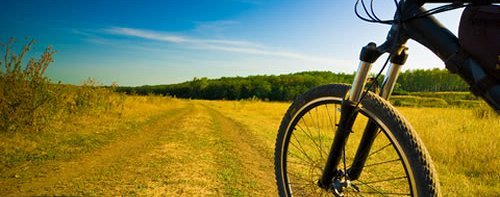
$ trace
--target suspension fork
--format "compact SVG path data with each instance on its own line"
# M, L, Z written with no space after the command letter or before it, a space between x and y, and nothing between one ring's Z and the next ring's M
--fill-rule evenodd
M360 55L360 63L353 82L351 89L342 102L341 111L341 115L339 123L322 175L318 181L318 185L323 188L329 188L334 177L339 176L339 172L337 168L339 164L348 138L351 131L359 109L357 105L360 102L369 71L372 65L378 58L382 54L374 43L370 43L363 48ZM376 136L376 132L378 128L375 123L369 121L366 127L361 141L351 168L347 172L345 176L350 180L356 180L360 175L363 167L369 155L368 154ZM385 77L380 94L383 98L388 99L395 85L401 67L407 59L407 49L401 46L396 55L391 56L391 65Z
M350 180L357 180L360 176L366 161L370 155L369 155L371 147L376 137L377 137L379 128L372 120L369 120L366 126L351 167L347 173L349 176ZM391 63L386 75L382 84L381 90L379 94L384 99L388 100L394 88L401 68L404 64L408 56L406 47L401 47L397 54L391 56Z
M370 43L361 50L360 59L361 60L350 91L343 100L341 107L341 115L335 136L321 177L317 184L321 187L328 189L332 183L332 179L338 174L337 167L340 162L342 154L353 125L358 113L357 103L360 101L369 72L372 65L381 54L374 43Z

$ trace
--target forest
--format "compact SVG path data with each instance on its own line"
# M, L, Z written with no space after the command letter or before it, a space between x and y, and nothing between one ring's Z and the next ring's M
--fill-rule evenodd
M327 71L311 71L290 74L276 75L262 75L243 77L224 77L216 79L209 79L204 77L181 83L166 85L149 85L134 87L121 87L117 88L117 92L123 92L130 95L164 95L182 98L217 100L235 100L256 98L264 100L275 101L289 101L294 99L298 95L316 86L332 83L351 83L354 77L354 73L350 74L342 73L335 73ZM404 94L408 92L433 92L464 91L468 90L467 84L460 79L458 75L450 74L447 70L435 68L436 69L424 69L408 70L400 73L395 89L394 94ZM380 76L378 80L381 84L384 76Z

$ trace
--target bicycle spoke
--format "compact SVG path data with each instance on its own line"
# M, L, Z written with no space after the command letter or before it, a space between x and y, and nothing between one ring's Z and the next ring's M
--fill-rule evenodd
M385 145L377 150L369 154L367 158L368 158L377 153L383 150L391 145L392 145L392 143L388 143L390 144Z
M304 186L301 188L304 188L305 186L309 186L312 184L307 182L306 183L302 182L290 182L289 184L297 185L302 186Z
M375 181L363 183L366 185L377 183L386 182L390 181L399 180L407 178L407 176L402 176L404 177L397 177L388 179Z
M294 144L296 143L289 143L305 156L308 161L312 163L315 163L315 161L310 158L305 152L302 148L296 147L298 146ZM305 160L301 157L294 153L290 151L289 152L290 154L297 157L298 158L305 162L308 162Z
M365 196L360 193L362 192L353 192L353 194L356 194L354 195L363 197Z
M289 143L301 152L311 164L315 165L317 162L312 159L302 148L298 148L294 143ZM305 162L307 162L307 161L295 154L290 151L289 150L289 154L290 154L300 159ZM300 144L298 145L301 146L299 141L296 141Z
M405 193L393 193L387 192L382 194L386 195L390 195L403 196L411 196L411 194ZM380 194L377 192L359 192L359 193L374 194Z
M295 125L291 125L290 129L292 129L288 142L288 158L286 162L288 165L286 173L288 178L287 184L290 189L291 194L298 196L333 196L332 192L318 187L317 182L321 176L324 169L325 159L329 153L330 146L334 139L336 130L339 124L337 119L339 103L317 103L319 104L306 109L309 111L301 111L302 116L295 116ZM363 166L365 169L360 177L362 179L352 180L353 185L357 185L356 189L352 187L343 188L343 193L345 197L372 196L409 196L413 188L403 181L409 177L406 172L403 160L398 153L397 147L392 143L393 139L388 136L380 126L372 136L375 138L371 150L367 150L367 161ZM363 133L361 132L353 132L339 154L342 163L337 166L337 170L341 170L347 172L351 165L356 148L356 144L360 143ZM359 131L363 131L367 121L373 119L370 115L362 112L354 124L352 130ZM346 173L344 176L335 178L341 178L341 182L350 180L350 175ZM337 100L332 102L341 102Z
M291 173L293 174L288 174L290 175L296 179L298 180L302 180L304 182L308 184L315 183L297 174L295 174ZM290 182L289 184L291 184Z
M306 166L310 166L310 164L309 163L305 163L293 161L289 161L286 163L289 163L299 165Z
M290 185L294 185L292 186L296 188L294 189L305 190L312 190L316 189L316 183L312 181L308 180L307 179L294 174L289 174L292 175L295 179L299 180L303 180L303 182L289 182ZM305 194L307 194L306 192Z
M305 133L308 138L312 141L314 141L308 133L301 127L300 126L298 123L296 128L294 128L295 132L297 127L304 133ZM298 138L297 139L297 135L293 135L295 140L298 142L301 147L303 147Z
M385 196L383 192L382 192L367 184L366 184L363 182L359 180L356 181L361 183L361 184L366 186L372 190L376 192L374 193L381 194L383 196Z
M320 119L319 117L318 108L315 108L316 115L317 121L318 132L319 142L321 153L325 153L324 148L323 150L323 145L322 141L324 140L322 140L321 129ZM321 156L324 160L324 156L322 155Z
M384 164L391 163L399 161L401 161L401 159L395 159L393 160L392 160L381 162L370 164L365 165L364 167L367 167L380 165Z
M324 150L323 152L322 146L320 130L319 119L317 120L319 121L314 121L313 115L312 114L310 110L307 114L308 114L310 120L313 125L316 125L317 131L318 129L319 137L319 144L316 143L316 140L313 140L313 143L319 148L318 150L322 159L324 159L324 154L323 156ZM305 125L305 115L303 116L304 122ZM314 139L312 135L312 133L310 133L311 137L312 138ZM317 114L317 108L315 108L316 112ZM307 125L306 126L307 128Z
M304 162L306 163L304 164L311 162L309 159L305 159L301 157L294 153L290 152L289 151L290 156L294 156L294 158L296 158Z
M306 187L307 189L309 185L307 184L302 184L296 187L296 183L294 186L294 188L295 192L301 194L299 193L307 194L303 192L305 191L303 190L306 190ZM298 191L303 191L301 192L296 192Z
M323 105L325 106L327 113L331 128L333 129L331 130L335 130L336 126L335 128L334 125L332 122L329 110L328 109L328 105L327 104ZM335 110L334 113L335 115ZM336 122L336 119L335 120Z
M299 182L289 182L289 184L297 185L302 186L306 186L311 185L309 183Z
M317 150L319 153L321 158L324 160L323 154L322 151L319 146L314 139L310 130L304 119L301 119L305 126L307 130L307 132L301 127L299 123L301 122L298 122L296 126L305 133L305 134L314 144L317 148Z
M382 130L380 129L378 129L377 133L374 138L376 139L381 132L382 134Z

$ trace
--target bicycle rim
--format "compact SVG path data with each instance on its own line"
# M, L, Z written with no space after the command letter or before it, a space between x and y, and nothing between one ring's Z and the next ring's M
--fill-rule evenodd
M317 187L317 181L321 175L336 129L340 115L340 107L341 97L323 97L308 102L299 109L289 123L286 130L281 148L281 177L286 188L287 195L308 196L317 195L315 196L331 195L333 191L327 191ZM362 108L353 128L351 135L344 150L345 154L338 169L345 171L349 169L360 141L365 126L369 118L379 126L378 133L370 152L363 171L359 179L351 182L353 186L347 188L342 192L347 196L411 196L415 194L415 182L409 170L409 163L397 141L383 122L374 114L366 109Z

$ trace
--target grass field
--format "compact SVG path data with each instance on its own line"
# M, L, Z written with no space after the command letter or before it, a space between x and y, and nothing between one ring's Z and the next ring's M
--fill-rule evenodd
M276 134L281 118L290 103L280 103L241 101L216 101L184 100L149 96L151 97L126 97L122 112L98 116L82 116L66 122L56 129L41 133L0 133L0 196L67 195L105 195L210 196L276 196L273 165L273 153ZM439 174L444 196L500 196L500 151L500 118L477 118L472 109L450 108L412 108L400 107L399 109L415 127L434 160Z

